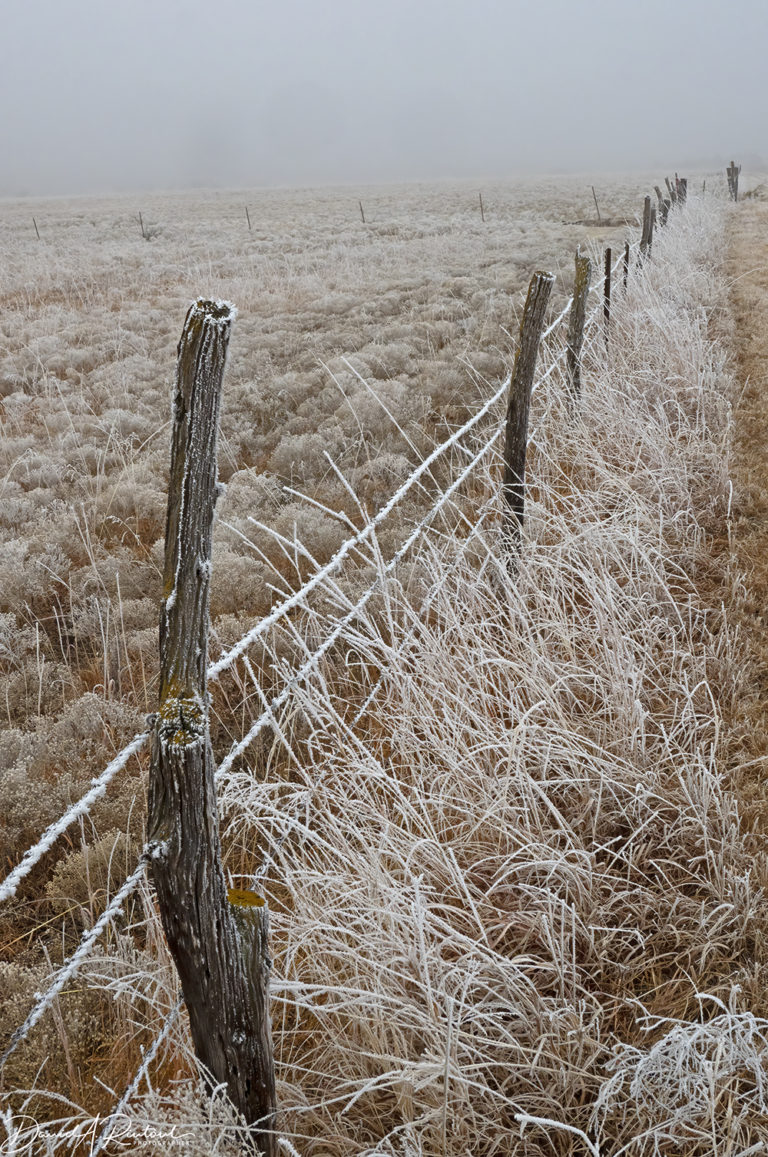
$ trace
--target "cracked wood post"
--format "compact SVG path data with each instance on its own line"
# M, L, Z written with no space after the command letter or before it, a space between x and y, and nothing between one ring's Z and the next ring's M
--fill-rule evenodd
M505 428L503 492L505 507L503 518L505 539L510 547L515 548L519 543L524 518L524 487L529 407L537 356L543 330L546 311L554 280L554 274L537 271L531 279L525 305L518 347L511 376Z
M625 244L623 264L623 288L625 292L627 291L630 263L630 242L626 240Z
M179 345L173 404L173 426L160 631L160 709L153 722L148 809L150 863L163 927L180 979L196 1054L208 1071L213 1086L221 1084L250 1127L254 1147L267 1157L276 1156L274 1072L268 1004L267 910L263 900L251 892L227 892L222 865L213 758L209 736L206 679L212 527L218 489L216 455L221 384L234 309L229 303L197 300L188 311Z
M570 310L567 351L566 358L568 383L573 399L577 399L581 391L581 352L583 341L587 302L592 269L590 259L577 251L575 259L575 275L572 306Z

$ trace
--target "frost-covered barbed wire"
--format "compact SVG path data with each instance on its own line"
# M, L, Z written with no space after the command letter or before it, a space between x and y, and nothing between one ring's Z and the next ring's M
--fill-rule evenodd
M157 1054L177 1021L183 1002L179 999L164 1019L161 1029L148 1048L144 1052L143 1059L132 1080L107 1118L91 1150L89 1157L98 1157L108 1142L123 1113L141 1084Z
M374 517L356 534L345 540L331 559L306 581L299 590L286 597L216 661L209 665L207 673L209 680L215 680L227 669L258 639L298 606L337 569L348 555L369 540L376 529L430 469L438 458L452 448L458 448L470 453L461 441L498 403L508 388L510 380L509 375L492 396L467 422L430 453ZM67 829L77 820L88 813L93 804L103 795L112 779L147 742L150 735L148 731L139 734L119 753L93 782L92 788L47 829L41 838L25 852L21 860L0 885L0 902L12 898L24 878ZM564 358L565 350L561 349L552 363L534 385L533 393L548 379ZM547 332L551 333L567 314L566 307ZM433 512L444 503L441 499Z
M40 839L26 851L17 867L11 871L0 886L0 902L10 898L15 894L21 881L34 867L62 834L77 820L88 813L93 804L104 795L109 784L114 777L144 745L149 737L149 732L144 732L137 735L127 746L123 748L98 777L93 780L91 789L68 809L61 818L50 825Z
M84 961L92 951L101 935L109 924L120 912L126 900L140 883L145 871L147 850L145 849L137 867L119 889L105 910L93 926L83 934L79 947L64 963L56 973L56 977L43 994L36 994L36 1003L21 1026L15 1030L5 1051L0 1058L0 1072L17 1048L26 1038L31 1030L54 1001L65 985L77 972Z
M310 656L286 683L283 689L254 723L245 736L233 746L215 773L218 781L230 770L235 761L252 743L260 732L274 717L275 712L287 701L292 691L316 670L317 664L341 636L346 628L355 620L376 592L381 588L383 580L392 573L414 543L429 527L435 516L452 498L456 491L488 453L501 435L501 430L497 429L443 493L439 501L416 526L390 560L382 569L374 581Z

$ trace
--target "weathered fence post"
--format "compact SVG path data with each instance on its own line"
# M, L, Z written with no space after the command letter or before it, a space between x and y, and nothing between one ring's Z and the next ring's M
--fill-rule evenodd
M672 185L669 178L665 176L665 180L666 186L668 191L671 204L675 204L677 200L677 196L676 189Z
M727 169L727 174L730 198L738 202L738 183L741 166L737 166L732 160L730 165Z
M651 242L652 220L651 203L651 199L649 195L644 198L644 205L642 231L640 245L640 259L642 260L647 256Z
M659 214L661 214L663 203L663 195L661 190L659 186L655 184L654 188L657 198L658 204Z
M358 202L362 221L363 224L367 223L365 218L364 209L361 201Z
M687 194L688 178L677 178L678 182L678 201L682 204L687 201Z
M568 382L573 398L578 398L581 390L581 352L583 341L587 302L592 269L590 259L577 251L575 259L575 275L573 295L569 318L568 340L566 360Z
M160 631L160 709L153 722L148 827L150 862L164 931L179 974L196 1053L215 1085L222 1084L249 1126L255 1147L266 1157L276 1157L274 1072L268 1004L267 910L263 900L251 892L227 892L222 866L213 759L208 728L207 670L212 527L218 490L216 457L220 392L234 309L229 303L197 300L188 311L179 345L173 404L173 426Z
M604 324L604 339L607 347L609 340L610 312L611 288L612 260L612 252L611 248L606 248L604 258L603 310Z
M590 187L592 188L593 196L597 214L598 223L599 225L602 223L601 216L597 199L594 184Z
M514 548L518 543L522 529L524 513L524 488L528 419L532 386L539 346L544 325L546 311L554 280L554 274L538 271L533 276L530 283L521 324L519 344L511 377L505 429L503 493L506 506L504 517L504 535L509 545Z
M665 198L663 202L660 217L660 224L665 225L667 224L669 212L671 208L671 199Z
M630 244L627 240L625 244L623 266L623 286L625 292L627 289L630 264Z
M484 207L483 203L482 192L479 192L479 202L481 215L481 219L483 223L485 222Z

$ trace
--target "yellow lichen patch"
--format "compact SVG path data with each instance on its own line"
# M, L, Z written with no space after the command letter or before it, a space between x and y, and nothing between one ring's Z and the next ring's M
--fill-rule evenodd
M229 889L227 895L229 903L237 907L261 907L265 905L265 899L257 894L251 891L243 889Z
M206 714L201 700L195 695L179 696L167 695L160 708L157 727L161 739L170 745L180 747L198 743L205 734Z

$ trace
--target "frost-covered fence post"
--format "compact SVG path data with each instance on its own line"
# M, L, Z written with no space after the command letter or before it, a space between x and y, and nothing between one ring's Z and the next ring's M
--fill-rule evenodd
M611 292L612 256L612 251L610 247L605 249L604 260L603 303L604 339L607 347L609 340L610 314Z
M522 528L524 512L524 487L529 407L537 356L543 330L546 311L554 280L554 274L538 271L533 275L529 287L520 332L519 344L511 377L505 428L503 493L505 502L504 533L507 543L513 548L518 544Z
M630 244L627 240L625 244L623 264L623 288L626 293L628 284L630 261Z
M640 245L640 256L641 260L647 256L650 249L652 236L652 220L651 199L649 195L644 198L644 205L642 231Z
M234 309L229 303L197 300L188 311L179 345L173 404L173 426L160 631L160 708L153 721L148 828L151 867L164 931L179 974L196 1053L215 1085L224 1084L233 1103L252 1128L253 1144L267 1157L277 1154L277 1139L274 1133L275 1090L268 1003L267 909L261 897L247 891L228 894L222 866L213 759L209 736L206 680L212 528L218 488L216 455L221 384Z
M669 195L669 199L671 204L675 204L677 200L677 195L675 187L673 187L668 177L665 177L665 181L666 185Z
M671 202L669 198L664 198L660 215L660 224L663 225L667 224L669 212L671 208Z
M587 302L592 268L590 259L577 251L575 259L575 275L573 297L570 312L566 360L567 368L567 378L573 398L577 399L581 391L581 352L583 341Z
M684 204L687 200L687 194L688 178L678 178L676 174L678 202Z
M738 183L741 166L737 166L732 160L730 165L727 169L728 184L730 197L736 202L738 201Z
M659 215L661 215L664 200L662 192L659 186L655 184L654 188L657 198Z

